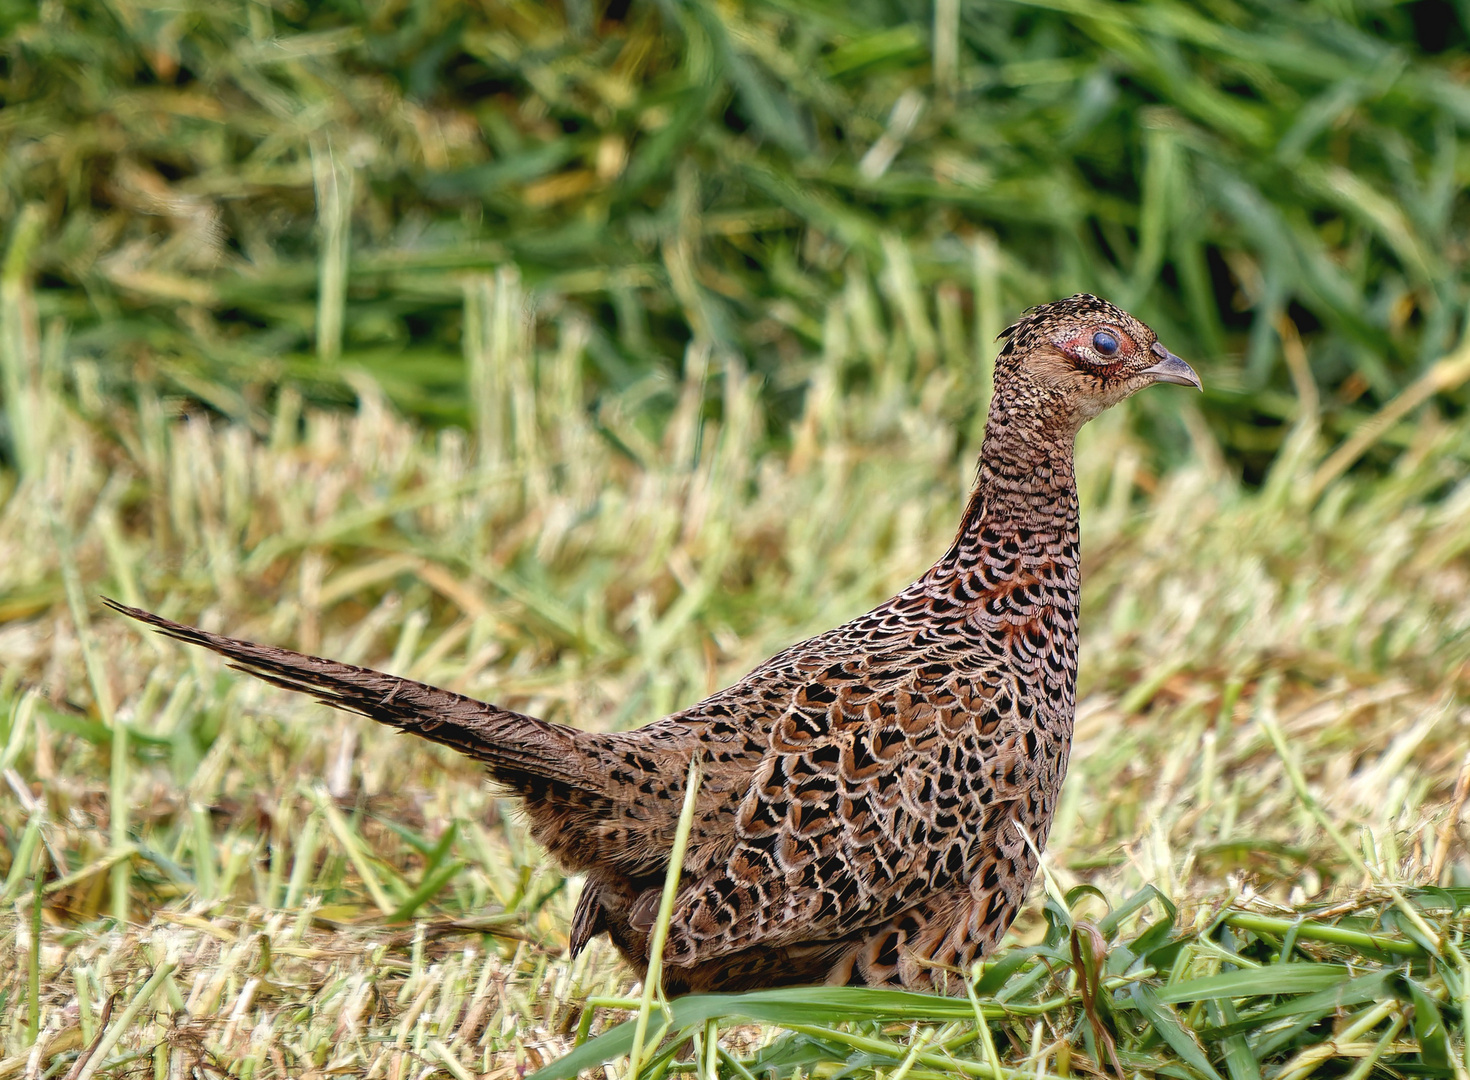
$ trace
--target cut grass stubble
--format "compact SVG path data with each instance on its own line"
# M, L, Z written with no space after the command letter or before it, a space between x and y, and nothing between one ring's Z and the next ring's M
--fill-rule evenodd
M502 334L509 401L482 387L479 410L498 425L493 454L455 433L429 435L397 419L365 381L356 417L306 410L267 442L243 427L118 408L112 433L64 397L45 402L51 439L0 515L0 590L12 597L52 589L40 614L5 626L4 830L4 948L22 961L0 978L5 1010L0 1076L32 1067L117 1070L151 1055L158 1073L214 1061L244 1077L304 1070L485 1072L546 1066L626 1008L633 1018L576 1048L547 1078L634 1051L638 1074L816 1072L1057 1076L1107 1062L1109 1039L1124 1070L1212 1079L1388 1066L1459 1078L1463 1065L1463 865L1452 793L1463 756L1458 685L1466 654L1464 483L1442 492L1465 433L1434 427L1385 481L1339 477L1313 498L1327 448L1308 438L1258 496L1239 491L1207 452L1163 478L1148 477L1125 418L1100 420L1079 442L1086 576L1083 677L1074 762L1048 852L1049 885L972 987L973 1003L845 989L684 999L656 1007L657 971L631 1003L616 959L596 945L572 964L560 959L573 893L460 759L280 695L87 613L88 592L138 593L168 613L382 667L587 727L636 722L697 698L788 643L855 613L910 580L949 529L971 467L928 384L811 394L787 455L760 452L753 380L711 351L693 363L662 429L639 419L638 393L582 413L575 323L546 348L521 331L519 282L509 273L477 286L488 338ZM1099 899L1128 899L1097 922L1102 947L1072 948ZM639 454L640 466L605 450L592 420ZM704 415L711 385L724 394L720 422ZM833 349L829 386L856 357Z

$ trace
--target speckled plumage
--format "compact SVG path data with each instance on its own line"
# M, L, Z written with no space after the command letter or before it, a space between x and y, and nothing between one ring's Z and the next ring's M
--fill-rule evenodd
M1105 301L1083 294L1034 309L1004 333L977 480L955 540L936 564L902 592L849 623L784 650L732 685L688 709L631 732L594 735L381 673L206 633L133 609L119 609L177 638L208 647L264 679L450 746L486 763L492 777L522 797L535 837L567 871L587 875L570 936L574 953L604 932L639 972L646 970L649 940L692 754L702 756L704 776L665 955L665 983L670 992L823 982L957 989L956 974L994 947L1015 916L1037 867L1066 769L1073 720L1078 641L1079 554L1072 443L1085 420L1153 381L1199 384L1190 368L1160 346L1151 330ZM1104 357L1094 345L1099 330L1118 339L1116 354Z

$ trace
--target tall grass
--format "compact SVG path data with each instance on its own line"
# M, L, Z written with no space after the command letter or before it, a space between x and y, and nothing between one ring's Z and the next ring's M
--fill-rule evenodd
M370 370L398 408L435 423L468 423L461 374L473 332L461 311L465 275L516 263L544 311L587 323L587 364L599 390L622 392L643 378L679 379L689 339L744 360L778 436L797 415L824 346L823 318L835 297L856 292L881 297L880 325L901 337L900 375L981 360L1006 316L1025 305L1086 288L1130 306L1207 373L1206 421L1229 458L1258 480L1284 439L1298 374L1318 385L1324 429L1341 437L1411 383L1456 342L1467 303L1462 133L1470 121L1463 28L1451 4L1179 4L1073 0L1014 3L594 3L240 4L201 0L178 10L90 0L2 12L0 217L28 239L11 250L38 274L41 321L63 318L86 385L186 396L258 428L276 388L288 382L314 402L351 402L350 372ZM1177 455L1189 441L1170 409L1150 403L1134 417L1155 455ZM1399 423L1357 463L1383 467L1413 436ZM1465 370L1438 386L1440 405L1458 415L1466 401ZM951 406L972 419L979 404L968 380ZM666 416L674 400L657 393L640 414ZM864 364L848 378L884 378Z

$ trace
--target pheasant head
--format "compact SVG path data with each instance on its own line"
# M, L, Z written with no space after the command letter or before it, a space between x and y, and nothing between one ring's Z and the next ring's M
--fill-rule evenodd
M1164 347L1150 328L1117 306L1090 294L1080 294L1031 309L1000 336L1007 341L996 360L995 382L997 406L1026 408L1046 418L1048 428L1073 434L1086 422L1143 387L1162 381L1201 388L1200 378L1188 364Z

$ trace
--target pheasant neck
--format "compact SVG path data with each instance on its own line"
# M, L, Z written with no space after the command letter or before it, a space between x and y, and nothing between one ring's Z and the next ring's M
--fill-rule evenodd
M979 461L977 479L953 545L934 570L952 572L983 565L996 565L994 548L1002 544L1011 549L1018 544L1022 563L1043 562L1069 564L1062 572L1076 567L1078 547L1078 507L1073 456L1075 433L1068 428L1058 431L1032 402L1023 406L998 399L991 408Z

